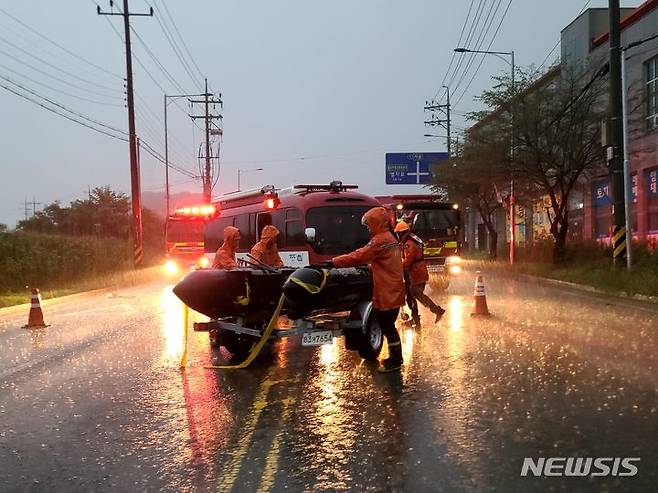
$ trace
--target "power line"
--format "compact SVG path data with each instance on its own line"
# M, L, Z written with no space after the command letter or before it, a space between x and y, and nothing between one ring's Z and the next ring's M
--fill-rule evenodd
M500 7L502 0L493 0L483 25L474 46L474 51L481 51L483 45L488 35ZM470 55L466 66L459 80L452 90L456 93L459 88L468 75L470 70L478 56L479 56L481 60L484 58L485 54L470 53ZM477 68L476 71L473 75L474 78L477 73Z
M72 78L95 87L100 88L109 92L122 92L122 90L100 84L81 77L73 73L56 66L40 57L35 55L6 39L0 36L0 40L28 56L58 71L67 75Z
M118 79L123 80L123 77L108 70L90 61L75 53L58 43L49 38L40 32L34 29L19 19L9 13L0 7L0 12L1 12L34 34L38 36L67 53L71 56L105 73L106 74Z
M77 63L69 57L64 54L47 49L33 39L23 34L15 29L3 24L0 24L0 32L4 31L11 34L10 38L13 40L19 39L31 47L46 55L48 60L52 61L56 60L65 65L72 65L75 69L75 73L83 73L93 78L100 76L106 78L106 74L101 74L88 70L87 67L81 64Z
M163 94L166 94L167 92L154 76L149 71L141 60L137 55L133 53L133 57L138 64L144 71L154 84L161 90ZM121 35L109 19L106 16L105 19L118 38L119 38L123 44L123 38ZM173 100L174 105L179 108L180 111L187 114L185 109L180 106L177 100ZM92 4L96 5L95 0L90 0Z
M187 54L193 65L196 69L201 79L204 79L204 76L192 55L185 42L183 37L178 29L173 17L170 12L165 2L163 0L162 5L180 39L183 46Z
M506 8L501 17L498 25L485 51L490 51L493 44L507 15L511 6L513 0L509 0ZM481 56L480 63L479 63L469 82L464 90L461 94L456 103L455 106L459 104L468 91L481 67L483 63L485 54Z
M436 92L432 99L436 99L441 89L444 85L448 75L449 74L456 56L456 53L453 51L448 67L444 75L439 87ZM464 32L469 20L472 9L475 0L471 0L470 3L467 15L462 26L458 41L456 46L460 46L462 41Z
M0 53L17 62L29 68L34 71L68 86L100 97L112 100L121 100L121 98L116 96L112 96L91 90L73 83L44 71L16 57L5 51L0 49Z
M131 27L131 31L135 34L147 53L166 78L167 78L178 91L182 93L184 90L182 87L164 67L139 34L135 29Z
M164 35L182 66L192 82L201 93L202 91L202 87L196 79L185 61L184 57L173 36L166 23L164 16L160 15L155 17ZM156 5L156 9L160 12L160 10Z
M41 86L53 91L73 98L92 103L105 106L119 107L123 107L125 104L112 103L104 102L96 100L91 99L64 91L60 89L56 88L30 77L0 63L0 68L7 70L33 83Z
M90 129L118 140L126 142L129 140L124 137L120 137L86 123L56 110L15 90L1 82L0 83L0 87L45 109L48 111L63 117L71 121L79 124Z
M560 37L553 47L546 56L537 70L539 72L544 68L549 59L560 45L561 41ZM576 17L578 17L584 12L591 2L591 0L587 0L586 2Z
M37 92L22 85L4 76L0 76L0 78L11 84L32 95L49 103L50 104L87 121L121 134L128 135L125 131L99 121L78 112L69 108L42 95Z
M476 11L470 26L468 34L464 43L464 48L469 48L472 46L470 44L476 27L479 23L483 9L486 5L486 0L479 0L478 7L477 5ZM450 88L451 87L465 59L465 58L462 54L459 59L447 84Z
M76 118L61 112L56 109L46 105L46 104L16 90L0 81L0 86L11 93L28 101L48 111L96 132L124 142L129 142L126 137L116 135L85 121L82 121ZM164 158L158 152L154 150L150 144L142 139L139 139L146 152L163 164L165 163ZM179 173L190 178L198 178L194 174L170 162L170 167ZM114 128L92 119L90 121L98 124L104 127ZM83 115L78 115L76 112L72 113L81 118L87 118ZM53 102L48 104L58 104Z

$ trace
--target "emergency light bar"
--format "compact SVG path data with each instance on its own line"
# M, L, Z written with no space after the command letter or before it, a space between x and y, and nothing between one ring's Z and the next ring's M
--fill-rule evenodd
M217 208L213 205L209 205L204 205L186 206L175 210L174 215L183 217L196 218L205 218L213 216L217 214Z
M308 184L294 185L294 189L298 189L304 190L308 192L319 191L325 191L338 192L356 189L358 189L358 185L344 185L340 180L335 180L328 184Z

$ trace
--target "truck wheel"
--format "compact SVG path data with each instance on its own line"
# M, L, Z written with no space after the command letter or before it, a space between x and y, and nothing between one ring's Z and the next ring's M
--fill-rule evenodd
M215 349L219 348L221 344L219 334L220 333L216 330L209 330L208 334L209 336L209 341L211 348L215 348Z
M430 280L430 284L433 291L442 292L448 289L450 282L450 276L437 274L432 276Z
M361 339L360 346L358 350L360 356L366 360L375 360L379 355L383 345L383 334L378 322L375 317L368 317L368 323L361 335Z

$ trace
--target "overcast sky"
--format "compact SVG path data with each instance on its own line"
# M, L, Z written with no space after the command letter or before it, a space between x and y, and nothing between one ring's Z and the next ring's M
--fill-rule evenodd
M484 8L479 25L483 24L490 6L501 4L481 48L488 46L509 0L331 1L288 0L272 1L167 0L167 6L186 45L177 44L197 81L200 77L185 52L186 46L214 91L221 91L224 101L224 137L221 153L221 172L215 195L236 189L237 168L263 167L266 171L243 174L243 189L271 182L279 186L303 182L325 182L333 178L359 184L366 193L379 194L393 190L384 185L384 156L386 152L445 151L445 140L425 138L423 103L438 92L472 2L471 21L481 1ZM125 68L122 42L109 23L122 33L121 17L98 17L94 0L69 0L62 2L0 0L0 83L25 94L27 89L109 126L127 130L127 113L122 104ZM88 186L109 185L121 191L130 192L128 144L72 123L0 87L0 187L0 222L13 226L23 215L23 200L34 198L43 204L59 199L65 203L85 195ZM160 23L170 26L172 36L177 35L160 1L131 0L130 10L144 13L153 4L159 19L145 17L131 18L132 26L174 81L165 77L139 40L133 38L133 51L145 67L134 62L138 135L163 154L162 88L172 95L179 92L174 82L187 92L198 91L169 44ZM559 39L559 33L583 8L586 0L514 0L490 49L516 52L517 65L540 65ZM473 97L491 84L491 76L509 69L502 60L487 56L467 91L467 85L479 63L477 59L465 76L461 67L452 81L455 127L464 127L463 113L479 108ZM171 160L185 169L195 172L201 133L192 126L182 106L170 105ZM146 154L142 158L142 188L146 191L162 190L164 185L164 167ZM174 172L171 177L174 191L199 191L200 184ZM97 64L103 71L63 51L10 18L7 13L76 55ZM605 0L592 0L590 7L606 6ZM415 192L414 188L392 188L403 193ZM473 46L481 29L474 29ZM101 1L100 6L109 10L109 2ZM556 60L559 49L548 60ZM640 2L623 2L626 7Z

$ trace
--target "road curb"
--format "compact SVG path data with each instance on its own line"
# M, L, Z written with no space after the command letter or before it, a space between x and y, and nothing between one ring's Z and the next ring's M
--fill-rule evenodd
M658 304L658 297L639 294L634 294L632 295L625 292L615 292L605 291L591 286L565 281L549 278L524 274L517 274L518 278L530 281L540 282L559 287L566 287L577 290L590 293L616 297L626 299L654 304Z
M658 305L658 297L639 294L631 294L621 291L606 291L587 285L566 281L545 277L513 272L509 270L496 268L496 266L478 265L474 265L475 261L470 260L471 268L480 269L485 271L490 270L503 277L541 283L556 287L568 288L579 291L594 294L641 302L654 304Z

